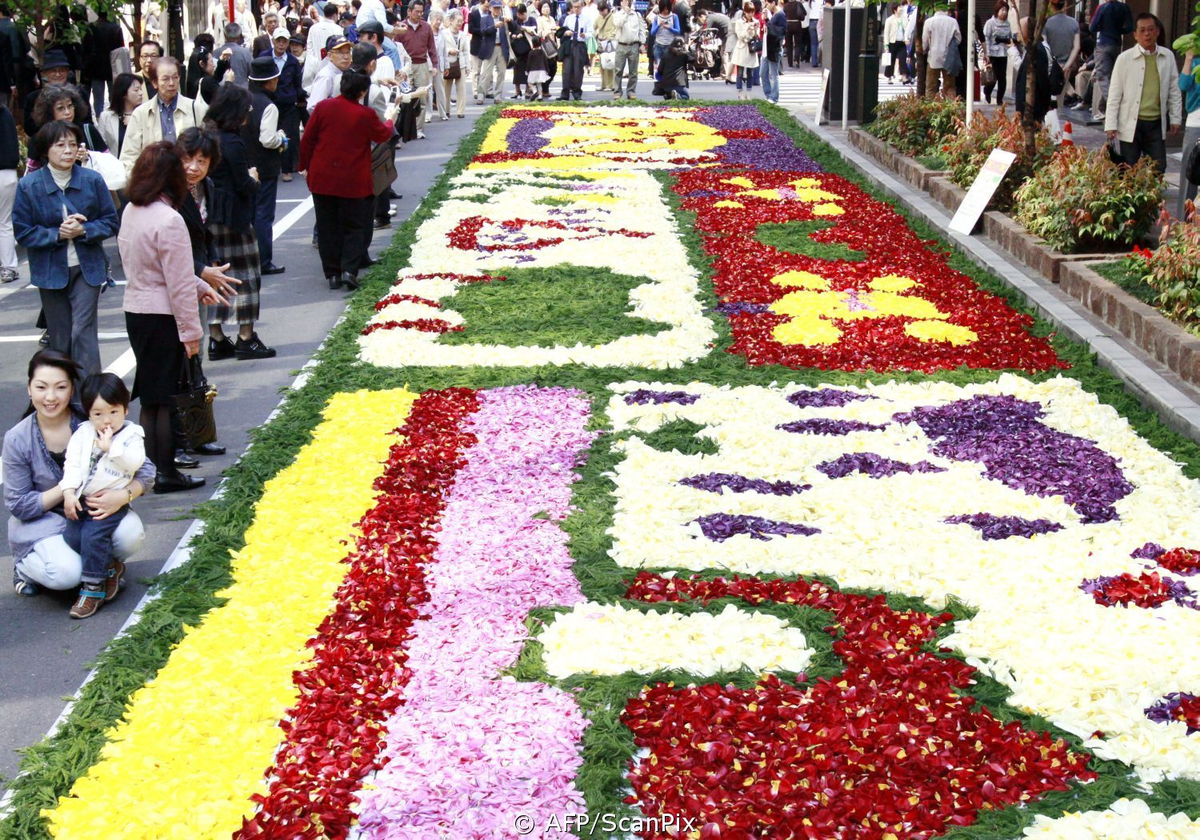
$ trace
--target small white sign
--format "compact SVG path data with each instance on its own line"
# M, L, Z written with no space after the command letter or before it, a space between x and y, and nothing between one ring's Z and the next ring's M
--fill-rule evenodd
M830 75L830 71L826 69L822 69L822 79L820 92L820 96L817 103L815 118L816 125L820 125L822 122Z
M966 197L959 207L950 224L950 231L969 236L999 185L1016 158L1016 154L1000 149L993 149L971 186Z

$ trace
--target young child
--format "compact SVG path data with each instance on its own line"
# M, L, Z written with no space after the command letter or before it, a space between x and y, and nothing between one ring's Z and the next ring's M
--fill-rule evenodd
M64 536L69 546L80 554L82 563L81 590L70 612L71 618L84 619L94 614L102 604L116 597L125 565L112 557L112 536L129 509L128 503L102 520L93 517L84 501L89 494L111 489L127 489L135 473L145 462L144 432L141 427L126 420L131 395L122 380L111 372L88 376L81 388L82 405L89 418L73 433L66 450L63 480L59 483L64 495L64 513L71 522Z

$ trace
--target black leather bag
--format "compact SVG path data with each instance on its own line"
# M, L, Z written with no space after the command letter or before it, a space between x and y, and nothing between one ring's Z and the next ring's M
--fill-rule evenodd
M173 416L189 448L194 449L204 444L217 441L217 434L213 406L217 393L216 388L208 384L197 357L193 357L185 361L181 375L181 392L171 397L170 405Z

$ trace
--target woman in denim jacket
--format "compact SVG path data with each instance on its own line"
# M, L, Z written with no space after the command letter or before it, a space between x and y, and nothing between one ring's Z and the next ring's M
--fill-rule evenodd
M72 123L53 121L40 128L33 142L34 155L44 166L19 181L13 212L13 227L17 242L27 247L32 283L39 291L49 334L49 347L73 357L85 376L101 371L97 324L98 299L108 280L108 268L102 242L117 233L118 217L107 185L99 173L76 165L77 154L84 141L82 129Z

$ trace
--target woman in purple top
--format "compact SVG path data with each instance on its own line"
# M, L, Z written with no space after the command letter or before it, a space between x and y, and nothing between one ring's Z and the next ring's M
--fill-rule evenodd
M28 370L29 410L22 420L5 434L3 448L4 504L9 512L8 535L14 562L14 588L18 595L37 596L42 589L69 590L79 586L82 572L80 556L69 547L62 536L68 524L62 510L63 494L58 485L62 478L66 447L73 431L86 420L71 404L80 370L67 355L53 350L41 350L32 357ZM85 501L94 517L107 517L146 492L155 480L155 468L148 459L127 488L90 494ZM143 524L131 509L113 534L113 556L124 561L139 549L144 537Z

